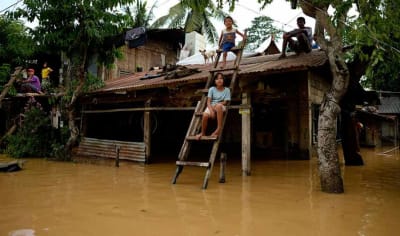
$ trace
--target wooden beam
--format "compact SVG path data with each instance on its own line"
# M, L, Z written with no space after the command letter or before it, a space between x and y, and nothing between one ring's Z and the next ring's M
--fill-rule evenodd
M250 108L245 108L240 110L239 111L239 112L242 116L242 175L245 175L249 176L251 173L251 119L251 110ZM251 104L251 98L250 94L246 93L242 93L242 105L246 106L247 107Z
M151 118L151 114L149 110L145 110L144 113L144 122L143 126L145 149L145 157L146 163L149 163L150 158L151 154L151 137L152 133ZM149 107L151 102L151 100L148 100L145 105L147 107Z
M226 181L225 177L225 173L227 158L227 154L224 152L223 151L220 155L220 168L219 183L225 183Z
M142 111L191 111L195 110L195 107L141 107L139 108L124 108L116 109L96 110L84 110L81 112L85 114L104 113L123 112ZM232 106L227 106L228 109L249 109L250 107L251 106L239 105L230 105Z

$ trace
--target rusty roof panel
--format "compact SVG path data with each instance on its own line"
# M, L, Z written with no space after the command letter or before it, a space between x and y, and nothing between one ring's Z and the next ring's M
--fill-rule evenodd
M304 70L322 66L327 63L327 59L325 52L317 50L308 54L298 55L299 56L289 54L287 58L279 59L279 54L244 58L241 61L239 75L258 73L273 73ZM153 88L174 86L182 84L205 82L208 77L210 68L212 70L212 64L198 64L194 65L187 65L188 68L196 68L202 72L188 76L176 79L165 79L165 76L142 80L140 79L146 76L156 75L162 71L139 72L133 75L125 76L106 81L104 87L94 92L95 93L103 93L138 90ZM230 74L233 72L228 72L225 74ZM228 64L234 62L228 62Z

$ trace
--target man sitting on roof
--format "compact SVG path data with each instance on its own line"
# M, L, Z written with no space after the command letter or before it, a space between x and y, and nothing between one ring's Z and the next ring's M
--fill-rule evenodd
M294 51L298 54L302 53L303 52L307 53L311 52L312 48L312 42L313 38L312 34L312 30L310 27L306 27L305 24L305 18L303 17L298 17L297 20L297 24L299 28L283 34L283 38L282 53L280 57L278 58L282 58L286 57L286 50L287 44L289 44L289 48ZM298 38L296 39L298 40L291 39L294 37Z

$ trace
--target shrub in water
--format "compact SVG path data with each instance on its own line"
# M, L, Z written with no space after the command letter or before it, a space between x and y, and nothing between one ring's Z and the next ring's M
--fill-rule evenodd
M16 134L10 136L7 139L8 144L6 149L6 153L13 157L40 156L42 157L47 156L51 153L51 148L55 133L54 132L50 124L50 120L47 114L43 110L41 104L31 97L24 108L24 113L20 115L20 126Z

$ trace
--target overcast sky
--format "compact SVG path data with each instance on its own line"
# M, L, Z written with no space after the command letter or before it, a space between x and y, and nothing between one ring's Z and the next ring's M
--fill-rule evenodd
M257 2L257 0L240 0L237 4L234 12L230 13L238 25L238 27L241 31L245 28L250 26L251 22L255 17L263 15L269 16L271 18L275 21L275 26L281 28L285 30L290 30L296 27L296 17L305 15L298 9L293 11L290 7L290 3L283 0L276 0L271 4L267 6L264 10L260 11L260 6ZM167 14L170 7L180 1L178 0L158 0L156 5L157 7L155 10L156 18ZM14 4L14 3L18 3L16 6L21 6L22 1L18 0L0 0L0 11ZM313 28L314 19L306 17L307 25L312 26ZM149 9L156 0L147 0ZM219 26L217 22L216 23L217 29L221 29L224 27L222 21ZM10 10L15 9L15 6L9 9Z
M314 19L304 15L300 9L292 10L290 7L290 2L286 2L285 0L274 0L272 4L268 5L264 10L260 10L260 4L257 3L257 0L240 0L236 5L234 12L229 13L238 25L238 29L243 32L243 30L251 25L251 22L255 17L264 15L269 17L274 20L274 26L285 31L289 31L297 27L296 24L296 17L302 16L306 18L306 25L314 28ZM176 4L180 0L158 0L154 11L156 19L157 18L167 14L170 7ZM17 6L21 6L22 1L18 0L0 0L0 12L15 3L19 3L17 5L10 8L9 10L13 9ZM224 27L223 22L214 21L218 34ZM156 0L147 0L149 9ZM226 5L225 9L228 13Z

